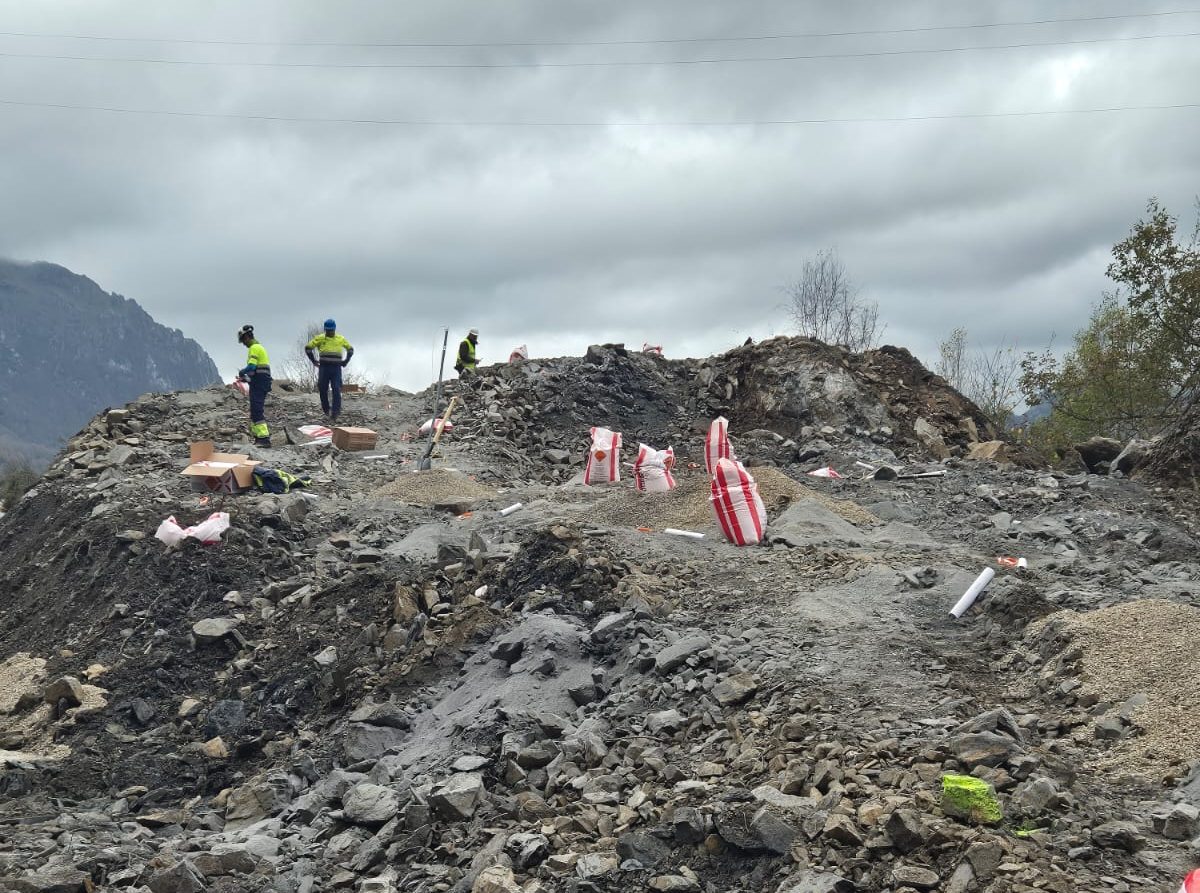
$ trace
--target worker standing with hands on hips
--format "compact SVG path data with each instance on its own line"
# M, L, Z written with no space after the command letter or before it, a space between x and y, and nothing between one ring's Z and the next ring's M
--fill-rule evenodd
M318 388L323 412L332 421L336 421L341 411L342 370L349 362L354 353L354 349L347 339L336 333L336 321L328 318L324 323L324 332L313 337L304 348L312 364L318 368Z
M476 355L476 349L478 341L478 329L471 329L466 337L460 344L458 355L454 368L463 377L475 375L477 362Z
M268 355L264 347L256 340L253 326L245 325L238 331L238 341L248 349L247 365L239 371L238 377L249 384L250 430L257 446L271 447L269 428L265 421L265 400L272 387L272 379Z

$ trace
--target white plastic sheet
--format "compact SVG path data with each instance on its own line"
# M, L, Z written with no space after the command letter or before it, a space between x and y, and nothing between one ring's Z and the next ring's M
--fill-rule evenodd
M159 525L154 536L169 546L176 545L186 538L191 537L205 544L214 544L220 541L221 534L230 528L230 515L225 512L214 512L199 524L184 528L180 526L174 516L170 516Z
M820 478L837 479L842 479L842 475L830 466L826 466L809 472L806 475Z

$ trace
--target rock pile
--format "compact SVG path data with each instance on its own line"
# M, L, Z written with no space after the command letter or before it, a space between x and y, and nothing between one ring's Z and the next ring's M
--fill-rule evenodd
M902 349L888 348L857 355L807 339L780 337L703 360L671 360L629 351L618 345L592 346L584 358L566 358L484 368L464 397L478 411L461 422L455 436L492 442L503 464L527 476L541 475L549 481L565 481L582 462L587 429L595 424L624 432L626 444L674 445L681 460L702 461L702 434L711 418L727 415L750 455L779 464L810 463L811 467L841 459L859 458L888 463L965 455L970 444L992 439L995 433L978 409Z
M541 361L486 371L428 478L412 471L424 448L411 435L430 410L424 397L389 392L348 400L347 419L380 432L379 460L307 443L294 429L316 416L315 395L278 391L269 410L281 442L254 457L313 479L312 491L226 498L232 526L219 545L166 547L149 535L166 514L192 524L217 506L180 476L190 438L238 446L245 405L228 389L147 398L95 421L70 443L45 480L0 522L0 890L540 893L915 890L1007 892L1170 889L1199 850L1200 785L1185 749L1155 736L1153 680L1121 675L1139 669L1182 688L1193 660L1146 654L1189 628L1200 554L1177 509L1130 479L1019 468L962 457L982 422L964 401L897 350L856 357L809 342L780 340L703 361L669 361L598 347L582 360ZM773 507L766 542L752 549L661 535L665 521L706 520L707 497L700 474L657 503L624 485L592 493L572 483L587 425L605 422L697 462L697 421L723 411ZM857 459L938 469L939 477L806 477L814 463ZM958 622L946 612L984 565L1000 571L977 606ZM1154 750L1155 761L1129 760L1118 782L1105 761L1127 747ZM996 565L996 556L1026 556L1029 569Z

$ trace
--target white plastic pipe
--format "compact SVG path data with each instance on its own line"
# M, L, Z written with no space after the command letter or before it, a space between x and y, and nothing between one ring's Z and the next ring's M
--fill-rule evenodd
M664 534L695 539L703 539L705 535L702 533L671 528L665 528L663 531Z
M990 567L983 570L960 599L951 610L950 614L958 620L971 606L995 576L995 571Z
M499 511L500 516L508 516L522 508L523 504L519 502Z

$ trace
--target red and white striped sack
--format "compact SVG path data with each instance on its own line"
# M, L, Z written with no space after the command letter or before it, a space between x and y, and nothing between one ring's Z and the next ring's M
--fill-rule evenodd
M635 488L640 492L668 492L676 488L676 482L671 472L675 462L673 447L660 451L641 443L634 465Z
M719 459L716 464L716 472L711 483L711 497L718 524L729 541L739 546L756 544L762 540L767 522L766 510L753 478L741 463L728 459Z
M418 434L429 434L433 429L435 420L431 418L423 423L418 430ZM443 433L454 430L454 423L442 418L438 420L438 427Z
M616 482L620 480L619 456L622 440L622 434L601 427L594 427L590 429L592 439L584 474L584 484L592 485Z
M728 435L728 420L723 417L719 417L711 423L705 442L705 466L710 478L715 477L718 460L723 459L736 460Z
M1200 893L1200 870L1196 870L1191 872L1185 879L1182 886L1180 888L1179 893Z

